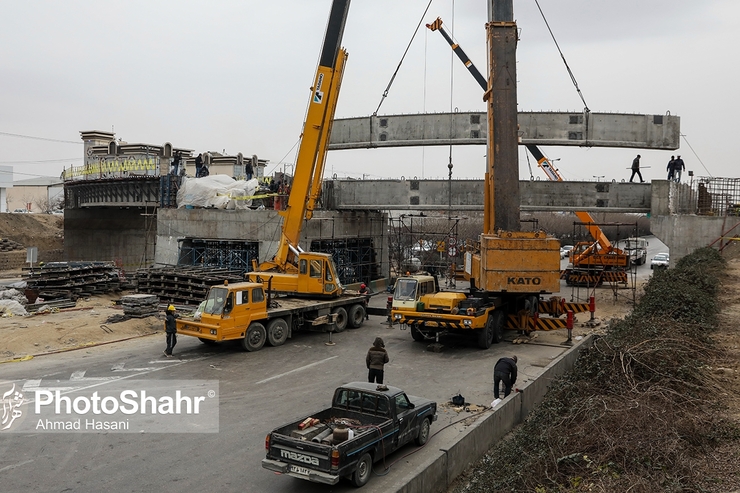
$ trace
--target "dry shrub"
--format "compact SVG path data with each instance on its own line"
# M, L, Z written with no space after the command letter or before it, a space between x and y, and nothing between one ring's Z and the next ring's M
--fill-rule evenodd
M722 491L704 489L713 481L720 483L725 477L707 466L707 456L714 450L740 438L737 427L725 418L723 406L717 400L721 388L706 366L721 353L712 343L710 336L716 325L718 276L725 264L715 251L704 249L685 259L674 269L656 274L646 287L640 303L629 317L614 324L606 335L596 340L593 347L581 355L573 370L554 384L543 402L514 433L510 439L498 445L483 458L456 491L534 491L539 493L569 491L617 491L644 492Z

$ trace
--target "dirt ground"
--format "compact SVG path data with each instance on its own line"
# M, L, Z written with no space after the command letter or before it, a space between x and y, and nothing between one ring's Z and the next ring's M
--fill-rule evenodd
M119 295L106 295L77 300L76 308L64 309L52 313L23 316L0 317L0 338L4 341L0 347L0 362L24 357L74 349L157 333L163 331L163 320L156 316L141 318L133 318L119 323L106 323L110 316L123 314L121 307L114 304Z

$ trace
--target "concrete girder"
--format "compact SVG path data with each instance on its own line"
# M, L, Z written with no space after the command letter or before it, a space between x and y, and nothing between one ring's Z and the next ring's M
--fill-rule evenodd
M484 180L405 180L328 180L324 182L322 203L327 210L399 210L422 211L483 211ZM647 213L651 210L651 188L649 184L606 182L573 182L519 181L522 211L578 211L601 212Z
M620 114L616 113L518 112L520 144L650 149L669 150L678 149L680 142L680 117L675 115ZM387 115L336 119L333 124L329 148L331 150L416 146L449 145L486 145L487 125L486 112L462 112L458 113L430 113L411 115Z

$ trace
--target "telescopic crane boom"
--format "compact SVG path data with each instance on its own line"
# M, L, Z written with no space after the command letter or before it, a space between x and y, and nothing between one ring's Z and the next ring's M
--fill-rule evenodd
M348 54L341 46L350 0L333 0L319 62L311 89L311 94L296 162L295 171L286 209L280 212L283 223L277 252L271 261L264 262L258 266L253 261L253 271L247 275L249 279L257 282L270 280L272 288L276 291L301 295L338 296L342 293L342 287L337 276L336 269L330 255L322 253L304 252L299 245L303 221L311 218L315 204L320 193L330 133L338 99L345 64Z

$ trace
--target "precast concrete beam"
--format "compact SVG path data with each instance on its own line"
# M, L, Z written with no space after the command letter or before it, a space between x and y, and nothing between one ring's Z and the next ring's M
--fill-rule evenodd
M455 211L483 211L484 180L399 180L328 180L324 182L322 202L327 210L362 210ZM522 211L578 211L601 212L650 213L652 191L649 184L613 182L575 182L519 181Z
M664 115L568 112L518 112L520 145L578 146L670 150L678 149L680 142L680 117L675 115ZM389 115L334 119L329 146L330 150L417 146L454 145L485 145L488 128L486 112L466 112L462 113L428 113L412 115Z

